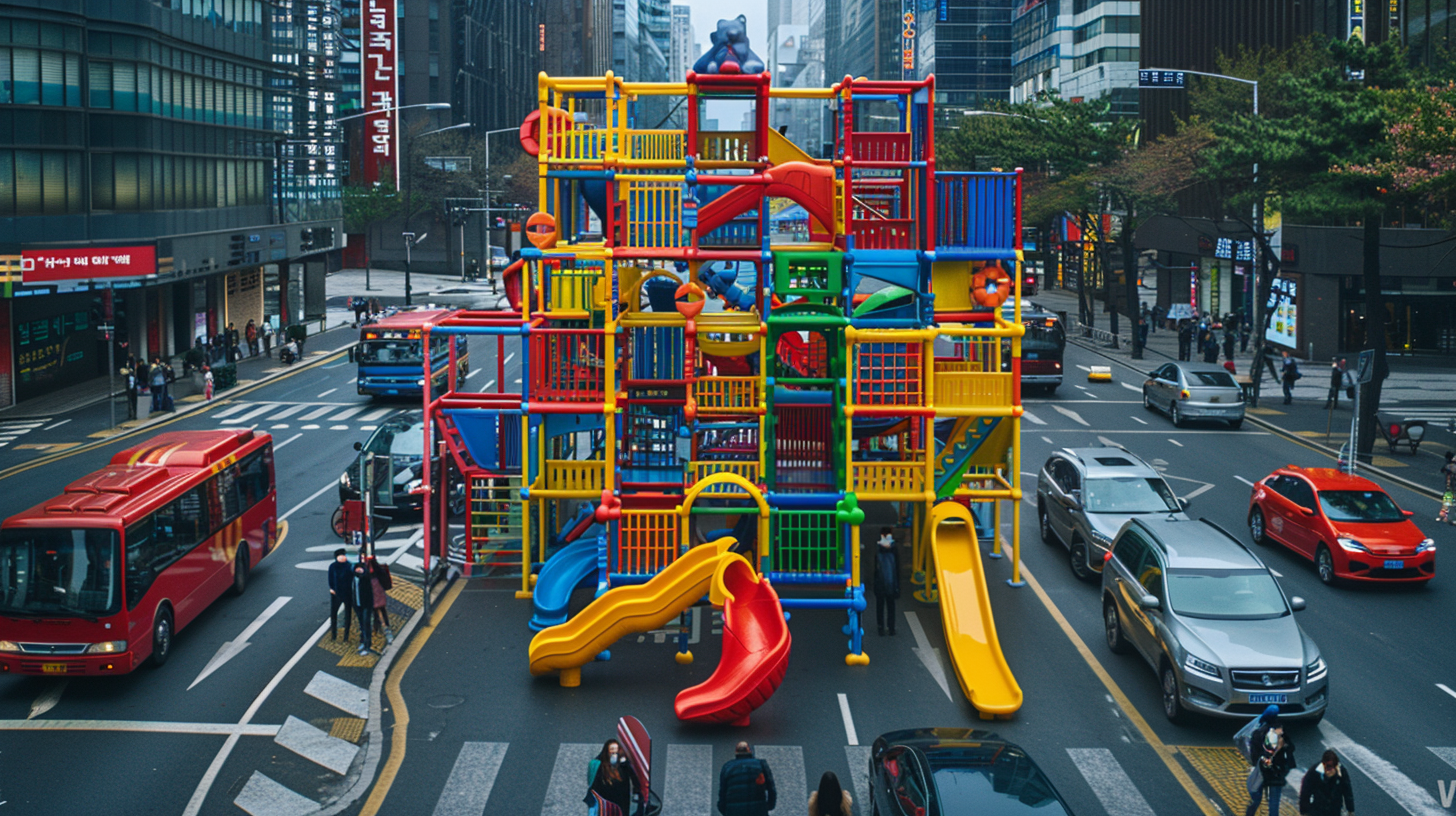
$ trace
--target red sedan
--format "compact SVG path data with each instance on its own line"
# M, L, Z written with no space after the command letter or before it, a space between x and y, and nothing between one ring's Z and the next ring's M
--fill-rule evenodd
M1315 561L1321 582L1329 585L1340 579L1363 581L1422 582L1432 579L1435 568L1435 543L1410 521L1411 511L1402 511L1382 489L1370 480L1327 468L1303 468L1293 465L1279 469L1253 486L1248 521L1252 538L1261 545L1273 540Z

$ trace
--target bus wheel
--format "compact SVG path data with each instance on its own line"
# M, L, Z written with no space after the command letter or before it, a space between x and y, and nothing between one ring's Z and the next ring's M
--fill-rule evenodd
M151 659L153 666L160 667L166 663L170 655L173 635L173 616L169 607L164 606L158 611L153 630L153 639Z
M243 594L248 583L250 568L249 546L245 540L239 545L235 559L234 581L230 593L237 597Z

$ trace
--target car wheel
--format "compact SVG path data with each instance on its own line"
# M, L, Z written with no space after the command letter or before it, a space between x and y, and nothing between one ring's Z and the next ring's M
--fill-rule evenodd
M1175 427L1182 427L1184 422L1179 405L1175 400L1171 405L1170 416L1172 423Z
M1172 667L1164 664L1162 668L1160 681L1162 690L1163 710L1166 718L1173 723L1179 723L1183 718L1183 711L1179 697L1179 687L1177 677Z
M1144 408L1149 411L1155 411L1156 409L1145 386L1142 391L1142 399Z
M250 566L249 545L244 541L239 544L235 558L234 580L230 592L235 596L241 596L246 589L249 577Z
M164 606L158 613L154 623L151 662L154 667L160 667L166 663L170 655L173 635L173 618L170 608Z
M1242 418L1230 421L1229 424L1230 429L1235 430L1239 430L1242 426L1244 420Z
M1257 544L1264 545L1268 543L1264 516L1260 507L1255 507L1251 512L1249 516L1249 527L1252 539Z
M1044 507L1039 504L1038 509L1038 524L1040 536L1044 544L1051 545L1059 543L1051 526L1049 520L1049 516Z
M1096 575L1090 567L1088 561L1088 554L1089 550L1087 544L1079 538L1074 538L1069 548L1069 564L1072 572L1077 579L1084 582L1089 581Z
M1120 619L1115 602L1105 598L1103 608L1104 625L1107 645L1113 654L1126 654L1129 650L1129 645L1121 631Z
M1327 546L1320 544L1316 553L1316 564L1318 576L1322 583L1328 586L1334 585L1337 580L1332 554Z

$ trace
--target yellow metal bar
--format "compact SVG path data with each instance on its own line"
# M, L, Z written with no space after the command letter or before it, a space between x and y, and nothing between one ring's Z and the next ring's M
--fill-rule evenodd
M769 92L770 98L797 99L832 99L834 95L834 90L829 88L801 88L771 87Z
M1002 549L1001 524L1002 507L1000 500L992 502L993 510L993 528L992 532L993 546L992 553L1000 557Z
M1019 337L1025 333L1024 326L1007 324L1000 325L996 328L973 328L964 324L952 324L942 325L938 330L939 336L948 337L976 337L980 338L1005 337Z
M904 343L934 340L940 333L936 328L922 329L856 329L853 325L845 328L846 341L851 344L875 342L897 342Z
M522 588L516 594L517 598L531 598L530 577L532 573L530 538L530 502L525 502L521 514L522 525L521 536L522 570ZM523 475L522 483L525 484L524 473L529 473L530 451L529 416L523 413L521 417L521 447ZM521 501L518 493L514 500Z

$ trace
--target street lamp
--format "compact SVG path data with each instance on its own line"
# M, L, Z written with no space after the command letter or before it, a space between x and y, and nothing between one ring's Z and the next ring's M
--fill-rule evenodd
M412 305L411 267L411 249L413 245L422 242L427 232L416 239L411 229L413 204L412 191L413 165L412 161L413 149L413 142L417 138L457 129L470 127L472 123L466 122L417 134L410 133L406 143L406 150L403 157L405 173L406 189L405 197L406 217L404 234L407 252L405 268L405 306ZM448 103L439 103L448 107Z

